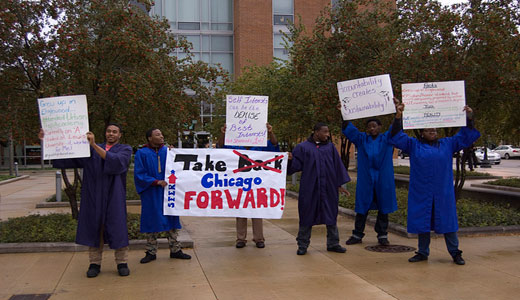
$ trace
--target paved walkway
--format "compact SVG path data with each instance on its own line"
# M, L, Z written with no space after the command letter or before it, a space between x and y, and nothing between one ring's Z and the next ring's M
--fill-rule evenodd
M101 273L97 278L89 279L85 277L88 261L87 252L0 254L0 299L7 299L16 294L52 294L51 299L412 299L517 299L520 292L520 236L464 237L459 240L468 265L458 266L452 263L442 238L432 240L430 261L411 264L406 261L413 253L390 254L369 252L364 247L375 244L377 240L372 228L368 228L362 245L349 246L346 254L326 252L326 234L324 225L314 227L311 248L306 256L297 256L295 237L298 227L297 200L288 197L283 219L277 220L264 220L264 231L266 238L266 249L257 249L252 242L242 249L235 249L235 221L231 218L206 218L182 217L183 222L195 243L194 249L185 249L194 259L187 261L173 260L168 257L168 250L159 250L157 260L145 265L139 263L144 251L136 250L130 251L129 262L131 273L129 277L118 277L112 251L106 251ZM13 185L8 191L0 185L2 200L17 195L20 206L8 203L0 207L0 212L9 207L9 214L32 213L31 206L20 203L39 202L49 187L40 182L46 176L39 176L21 181L30 184L25 195ZM338 223L343 244L353 227L352 219L339 217ZM390 234L390 242L415 247L417 241ZM140 207L129 207L129 211L136 211Z

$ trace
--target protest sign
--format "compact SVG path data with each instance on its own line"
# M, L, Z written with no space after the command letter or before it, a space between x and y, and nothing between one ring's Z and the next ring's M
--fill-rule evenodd
M455 127L466 126L466 115L463 109L465 105L465 98L464 81L451 81L447 82L418 83L402 84L402 100L405 105L403 116L403 129L409 129Z
M268 135L266 127L268 108L268 96L240 95L227 95L226 100L226 126L225 145L244 146L267 146Z
M86 95L75 95L69 96L45 98L38 99L38 102L41 125L45 133L42 152L44 159L60 159L86 157L90 157L90 147L86 135L89 129Z
M222 149L170 149L167 156L165 171L165 180L168 184L164 192L163 210L165 215L260 218L278 219L282 217L285 201L285 195L287 164L287 153L275 152Z
M393 93L389 74L381 75L340 82L337 83L338 92L341 105L341 112L344 120L351 120L387 114L395 113L395 106L393 102Z

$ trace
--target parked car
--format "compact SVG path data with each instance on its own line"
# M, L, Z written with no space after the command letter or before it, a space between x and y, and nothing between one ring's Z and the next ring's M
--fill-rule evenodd
M500 154L488 148L487 151L487 157L489 162L493 164L500 164L501 160ZM477 159L477 164L481 164L481 163L484 159L484 148L480 148L476 150L475 151L475 155Z
M398 153L397 155L402 159L406 158L404 157L409 157L409 154L405 152L404 152L400 149L399 148Z
M500 153L498 154L502 157L500 158L508 159L514 157L520 157L520 148L512 145L501 145L494 149L495 152Z

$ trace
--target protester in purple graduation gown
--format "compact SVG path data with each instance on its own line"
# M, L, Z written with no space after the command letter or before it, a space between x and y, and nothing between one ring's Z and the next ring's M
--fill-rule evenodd
M462 128L455 136L438 139L436 128L421 129L419 138L411 138L402 131L402 113L404 109L404 104L398 105L394 123L392 127L390 141L397 147L410 155L410 178L408 198L407 232L418 234L418 250L415 256L410 258L408 262L417 262L427 260L429 255L430 234L431 230L444 235L447 248L455 263L459 265L465 264L458 247L459 243L457 235L458 225L453 179L453 164L452 159L453 153L469 146L479 138L480 134L473 126L472 109L468 106L463 107L467 114L467 126Z
M148 143L141 149L136 152L134 162L134 175L135 185L141 199L141 217L140 232L147 233L146 256L140 260L140 263L147 263L156 259L156 255L158 248L157 237L159 232L167 232L170 251L170 258L187 259L191 259L191 256L182 252L178 239L178 231L181 227L179 216L165 216L163 212L164 187L168 185L165 180L165 168L166 164L167 148L164 144L164 138L160 130L156 128L152 128L146 132L146 138Z
M297 240L298 246L297 255L304 255L309 245L313 225L325 224L327 228L327 251L343 253L347 250L339 245L339 236L337 225L338 204L339 199L338 190L349 195L342 185L350 181L347 171L335 147L331 141L328 126L323 123L316 123L313 134L305 141L297 145L289 156L288 175L301 171L300 187L298 200L299 224L299 230Z
M91 147L91 156L86 158L53 160L53 168L83 168L83 176L80 207L76 239L77 244L89 246L89 256L90 264L87 277L96 277L100 271L104 243L108 243L109 247L115 250L115 257L119 275L124 276L130 275L127 263L129 241L128 240L126 201L126 176L132 152L131 146L119 144L122 134L120 126L116 124L109 124L105 130L106 143L100 144L95 144L95 136L91 131L86 134Z

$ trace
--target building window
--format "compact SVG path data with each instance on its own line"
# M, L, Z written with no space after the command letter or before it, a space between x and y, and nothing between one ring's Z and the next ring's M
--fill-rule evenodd
M272 0L273 10L273 56L280 59L285 60L289 60L289 54L288 50L284 48L285 43L283 40L283 33L289 33L287 25L294 21L294 0Z

